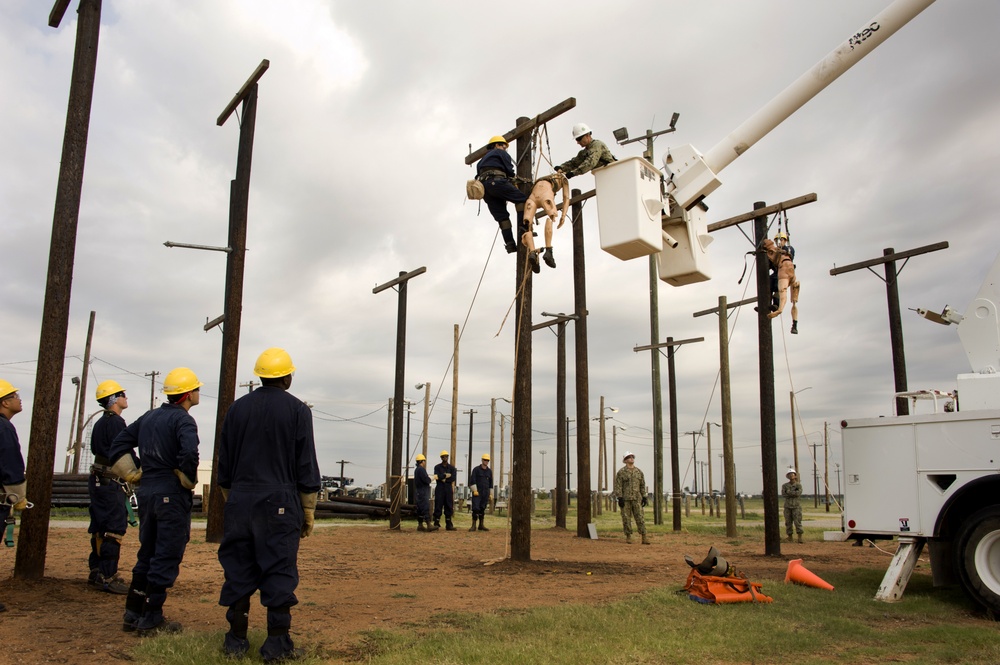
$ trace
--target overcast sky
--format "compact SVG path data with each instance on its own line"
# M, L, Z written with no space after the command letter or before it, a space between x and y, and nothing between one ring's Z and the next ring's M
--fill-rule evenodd
M642 144L615 146L611 130L625 125L633 136L665 128L677 111L677 132L656 140L656 164L672 144L710 148L889 4L888 0L761 0L751 3L699 0L470 3L219 0L202 4L105 0L75 263L56 460L61 472L91 310L97 317L86 398L90 414L96 382L115 378L130 392L129 423L148 407L149 373L189 365L205 384L197 418L203 460L212 456L222 334L201 327L223 312L225 260L221 253L165 248L165 240L224 247L239 129L235 115L220 129L214 121L263 58L271 64L260 82L250 199L239 382L251 381L254 358L270 345L287 348L297 367L292 393L313 405L321 472L339 475L339 459L360 485L384 480L388 399L393 394L397 299L392 290L373 295L371 288L424 265L428 271L409 283L405 395L416 403L410 427L414 455L423 424L422 381L432 384L431 459L450 444L452 326L462 324L457 467L466 468L469 410L473 410L475 458L489 449L490 399L513 396L513 316L503 321L513 298L514 261L495 240L497 227L485 208L464 199L465 154L528 117L575 96L577 107L549 123L540 151L558 164L577 153L570 126L585 121L619 158L641 154ZM989 0L935 3L721 173L722 187L708 198L710 222L815 191L818 202L788 212L801 289L799 336L789 335L789 312L773 323L778 465L792 462L788 390L800 390L800 463L809 486L803 431L822 457L823 421L830 421L831 466L840 459L840 419L891 414L893 385L884 283L868 270L830 277L832 267L945 240L951 248L912 259L902 270L899 287L902 308L966 309L995 257L1000 108L1000 4ZM46 26L51 2L8 0L0 4L0 208L4 240L0 244L0 375L20 389L26 410L14 420L26 455L32 417L33 395L50 235L76 29L75 1L57 30ZM621 261L600 250L596 203L584 205L588 299L591 417L598 417L600 395L613 407L619 450L631 449L652 483L652 405L649 354L631 350L650 341L647 260ZM677 351L678 431L703 430L705 420L720 422L718 319L691 313L753 295L753 276L739 282L751 244L732 227L714 234L711 281L681 288L659 286L661 338L706 338ZM756 319L749 308L730 319L735 447L740 491L761 490ZM954 327L936 326L903 309L909 388L952 389L956 373L970 371ZM555 337L545 330L534 337L532 456L534 486L555 484ZM573 309L570 225L555 233L556 268L534 279L534 316ZM682 485L692 485L691 436L681 436ZM575 418L570 329L568 414ZM721 432L711 435L717 487ZM572 179L573 188L593 189L590 174ZM668 400L664 357L663 404Z

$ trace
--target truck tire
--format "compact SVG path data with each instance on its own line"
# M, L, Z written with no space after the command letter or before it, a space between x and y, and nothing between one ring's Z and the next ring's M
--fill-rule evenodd
M956 566L963 589L976 601L995 613L1000 613L1000 506L990 506L975 513L964 521L959 532L955 550Z

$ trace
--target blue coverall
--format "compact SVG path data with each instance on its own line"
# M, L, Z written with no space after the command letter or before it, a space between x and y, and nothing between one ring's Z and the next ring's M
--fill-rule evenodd
M435 489L434 523L439 525L439 521L443 510L447 524L450 524L454 510L454 485L456 481L457 469L447 461L443 461L434 467L434 475L437 482ZM446 478L446 474L451 475Z
M251 595L259 589L261 602L267 609L268 637L260 651L266 660L289 654L294 648L288 633L291 606L298 603L295 592L299 580L297 558L304 519L299 493L318 493L321 481L315 448L311 411L303 402L280 387L265 385L238 399L230 408L223 423L218 460L218 485L229 491L224 511L224 532L218 555L226 576L218 603L229 608L227 616L232 628L226 636L227 649L233 650L246 641L246 623Z
M430 523L430 491L431 479L424 465L418 464L414 471L415 499L418 519Z
M149 411L123 430L112 442L108 458L113 462L137 448L143 473L137 492L140 524L139 531L140 544L130 589L126 601L126 624L137 611L141 613L135 625L138 630L148 630L164 623L162 608L167 596L167 591L175 582L190 533L193 491L183 488L173 469L178 469L193 481L197 479L199 437L195 421L181 405L165 403L158 408Z
M88 477L90 523L88 531L91 535L92 550L89 559L92 582L97 581L97 573L106 580L112 579L118 571L121 543L127 530L128 520L124 488L108 472L95 468ZM97 467L110 467L110 444L126 426L125 419L112 411L106 411L94 425L91 436L91 449Z
M470 476L469 484L478 492L478 496L472 496L472 516L474 521L477 517L482 521L489 501L489 495L493 485L493 473L491 467L483 468L481 464L474 468Z
M483 199L495 220L500 225L505 244L516 244L511 229L510 216L507 209L507 203L523 204L527 200L528 196L515 187L512 181L515 176L515 172L513 160L506 150L494 147L477 163L477 178L483 183L485 191ZM519 218L518 226L519 237L526 229Z

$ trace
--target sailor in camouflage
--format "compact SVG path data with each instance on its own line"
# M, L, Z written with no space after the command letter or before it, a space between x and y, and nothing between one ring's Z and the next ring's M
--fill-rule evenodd
M581 123L573 126L573 137L583 149L573 158L554 168L558 172L562 172L566 177L571 178L589 172L596 167L608 165L616 160L605 143L592 137L592 132L586 124Z
M632 529L631 522L634 517L636 529L641 534L642 544L650 544L646 534L643 512L643 508L648 504L647 491L643 472L634 465L634 455L630 452L625 452L623 459L624 466L616 473L614 485L614 493L621 511L623 528L627 543L631 543Z
M803 491L795 469L789 468L786 474L787 481L781 488L784 501L783 509L788 543L792 541L793 525L798 537L798 542L803 543L802 511L799 498Z

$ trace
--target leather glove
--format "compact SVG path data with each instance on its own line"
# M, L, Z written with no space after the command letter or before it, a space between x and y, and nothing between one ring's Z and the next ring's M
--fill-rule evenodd
M648 499L647 497L643 497L641 501L641 503L642 507L646 507L648 504Z
M142 472L141 468L137 468L131 454L127 453L120 457L115 461L110 470L112 474L130 484L134 484L141 480Z
M451 478L451 474L449 473L445 473L444 475L446 480Z
M182 487L188 490L193 490L196 486L196 480L192 480L186 476L184 472L179 469L174 469L173 471L174 475L178 478Z
M479 495L479 492L476 490L473 491L473 496L476 497L480 496Z
M620 497L617 500L617 501L619 508L623 508L625 503L624 499Z
M3 486L3 490L7 495L7 501L11 506L13 510L23 510L27 507L26 490L26 481L16 485Z
M301 531L301 537L305 538L312 535L315 519L315 511L318 498L318 493L299 493L301 503L304 515L304 520Z
M219 487L220 491L223 497L224 501L228 501L228 497L230 492L230 489Z
M555 172L560 173L562 172L562 168L559 166L555 166L557 167L554 167Z

